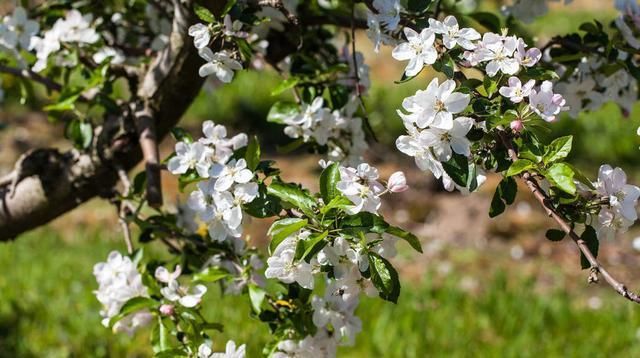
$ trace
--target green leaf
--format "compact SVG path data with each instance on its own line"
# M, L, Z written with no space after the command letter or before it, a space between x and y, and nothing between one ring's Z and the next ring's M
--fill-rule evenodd
M517 192L517 184L515 180L511 177L504 177L497 187L491 202L491 208L490 206L489 216L493 218L501 214L505 211L507 205L511 205L515 200Z
M340 193L336 186L338 181L340 181L340 176L339 167L338 163L333 163L322 171L320 178L320 190L322 198L325 203L329 203L332 199L341 194Z
M275 216L279 214L282 210L282 207L280 203L280 199L274 195L270 195L265 185L261 183L259 186L258 196L254 200L249 203L244 205L243 208L247 214L257 218L263 218Z
M507 171L506 176L509 177L516 175L518 175L524 172L535 168L537 166L533 162L527 159L519 159L512 163Z
M288 90L294 87L300 82L300 78L296 77L291 77L287 79L286 79L281 82L272 90L271 95L272 96L276 96L281 94L287 90Z
M193 139L191 135L184 129L179 127L175 127L171 129L171 133L177 142L178 141L182 141L188 143L192 143Z
M329 212L330 210L335 209L343 209L343 210L351 206L353 206L353 204L349 199L344 196L340 195L341 196L337 196L330 201L326 206L322 207L320 211L322 213L320 214L325 214Z
M211 23L215 22L215 16L206 8L200 5L196 4L194 4L194 11L197 16L203 21L208 22L206 23Z
M272 123L285 124L285 119L292 117L299 113L299 107L296 103L279 101L274 104L269 111L267 117L267 121Z
M267 233L272 239L269 246L270 253L274 252L278 245L287 237L295 233L304 227L308 224L308 220L299 218L285 218L274 222L269 229Z
M489 12L477 12L470 14L470 17L489 30L496 33L500 33L502 28L500 18L494 14Z
M169 332L167 328L164 324L162 317L158 316L157 319L157 324L152 328L151 335L151 342L154 353L164 353L167 351L169 344Z
M377 215L367 212L360 212L360 213L346 217L341 223L342 229L348 229L355 232L365 232L384 233L389 228L389 224L384 221L384 219Z
M571 195L575 195L576 191L576 187L573 179L574 177L574 173L572 169L567 164L561 163L555 163L548 169L545 176L550 182L552 184L559 189Z
M453 152L452 158L447 162L443 162L442 164L445 171L452 179L455 183L463 187L467 187L469 180L469 165L467 157Z
M544 162L548 164L561 160L567 157L570 152L572 148L572 144L573 136L564 136L554 140L550 143L544 156Z
M486 95L486 97L491 97L498 91L498 87L499 85L498 81L488 76L485 76L483 83L483 87Z
M218 267L208 267L202 271L197 273L192 276L195 281L210 282L208 283L216 282L225 278L229 276L228 272Z
M57 102L53 104L43 107L43 110L47 112L56 112L71 111L75 109L75 103L80 96L81 91L74 91L77 92L66 96L61 95Z
M378 289L380 297L396 304L400 293L400 284L397 272L387 260L377 254L370 252L368 256L369 260L369 267L371 274L371 279L375 287Z
M308 216L314 216L313 209L316 204L316 200L305 190L294 184L277 181L273 181L267 188L268 193L277 197L282 201L290 204L299 209Z
M260 314L262 311L261 307L267 292L258 286L253 284L249 284L248 287L249 295L251 303L253 309L256 314Z
M408 0L407 7L408 10L415 13L420 13L428 9L431 4L433 0Z
M302 257L305 261L309 262L313 256L319 252L327 243L324 239L328 236L328 231L324 231L324 232L311 235L308 239L302 240L304 249Z
M253 136L249 141L245 154L245 159L247 164L247 168L251 170L252 172L256 170L260 162L261 150L260 145L256 136Z
M582 183L592 190L596 190L593 184L590 180L590 179L586 177L583 173L574 166L568 163L564 163L568 166L574 171L574 178Z
M585 230L580 237L585 243L595 258L597 258L599 249L599 242L596 231L592 226L586 226ZM591 267L591 265L585 256L581 252L581 265L582 269L587 269Z
M225 6L222 11L221 16L224 16L229 13L229 12L237 2L237 0L228 0Z
M85 122L75 119L73 119L67 123L65 130L66 137L72 141L75 147L83 149L87 148L91 145L93 137L93 128L91 123Z
M138 296L130 299L122 306L119 313L111 318L109 322L109 326L112 327L116 323L128 315L135 312L145 309L155 309L159 304L156 300L146 297L142 297Z
M412 248L421 253L423 252L419 239L413 234L409 232L398 227L393 226L389 226L386 230L387 233L402 239L406 241L410 244Z
M553 241L560 241L567 235L564 231L556 229L550 229L548 230L547 230L545 235L548 240Z

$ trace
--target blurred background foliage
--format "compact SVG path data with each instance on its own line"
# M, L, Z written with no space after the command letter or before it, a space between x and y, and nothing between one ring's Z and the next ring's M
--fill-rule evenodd
M403 290L398 306L366 298L357 312L364 322L364 332L358 336L356 347L341 349L343 356L361 357L488 356L530 357L537 356L640 356L640 311L604 287L586 287L586 278L577 266L577 255L571 244L529 244L533 239L539 242L549 222L530 220L539 209L520 203L513 211L515 215L491 221L486 220L486 210L494 184L489 183L485 192L470 198L438 193L418 198L406 211L397 203L389 211L401 222L407 217L420 222L436 221L443 215L453 216L445 223L450 240L444 240L445 233L420 231L427 253L422 257L403 251L397 260L401 270ZM103 203L92 202L69 216L0 247L0 265L4 268L0 280L0 357L144 357L149 355L147 332L141 332L132 337L112 334L100 324L99 305L92 292L96 287L91 268L112 250L122 250L121 234L115 229L113 208ZM280 80L274 72L242 72L231 84L216 88L211 84L200 94L181 124L196 133L202 121L212 119L240 131L260 134L263 142L275 154L274 145L286 139L280 126L264 121L271 104L280 99L270 94ZM608 105L596 112L583 114L577 121L564 117L552 125L556 136L571 134L575 135L573 160L593 177L601 163L623 166L638 183L640 167L638 158L640 141L634 130L640 125L639 107L626 117L616 106ZM396 111L404 98L425 87L430 74L426 73L416 80L399 85L392 83L400 77L401 66L391 60L389 53L374 54L365 36L358 37L358 47L364 52L372 71L372 87L366 101L372 124L380 142L374 149L378 153L393 152L395 138L404 131ZM207 296L210 316L225 324L225 331L214 343L219 350L228 338L248 345L250 358L259 355L259 348L268 338L268 329L249 317L249 305L232 297L223 297L213 286ZM541 44L552 35L576 31L581 22L594 17L606 23L616 16L611 1L577 0L569 7L560 7L527 26ZM627 277L638 279L640 255L633 254L628 236L603 250L608 263L616 265L616 272L629 270ZM26 113L12 97L2 108L2 119ZM468 204L475 222L458 222L455 214ZM148 252L162 255L161 249L150 245ZM298 163L294 158L288 170L296 170ZM401 165L413 165L407 158L400 158ZM497 241L485 240L484 236L501 238ZM1 159L6 159L8 152L2 149ZM8 77L4 84L12 86Z

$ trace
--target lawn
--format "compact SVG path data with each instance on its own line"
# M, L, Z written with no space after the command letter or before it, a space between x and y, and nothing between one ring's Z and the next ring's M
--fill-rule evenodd
M605 295L600 307L590 307L579 304L581 297L579 292L562 292L558 286L543 294L535 290L535 278L511 269L509 275L499 271L479 281L479 288L470 289L463 283L470 278L482 275L457 270L454 259L453 269L446 274L428 268L416 282L404 282L400 303L396 305L366 298L357 312L364 322L364 332L358 336L356 347L341 349L344 357L365 357L484 356L638 356L640 352L640 312L613 294ZM3 244L0 261L5 273L0 277L0 356L15 357L125 357L148 356L145 331L133 336L115 335L100 325L99 306L92 293L96 286L91 272L93 264L105 258L109 251L123 246L116 233L81 229L70 237L61 237L49 228L44 228L27 235L12 243ZM261 344L268 338L267 328L249 316L248 302L238 302L236 297L223 297L213 287L206 297L209 316L225 324L225 331L216 341L218 348L229 338L248 344L250 358L258 356Z

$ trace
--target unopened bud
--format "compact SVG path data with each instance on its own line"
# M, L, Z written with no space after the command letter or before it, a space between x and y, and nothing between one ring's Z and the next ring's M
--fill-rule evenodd
M408 185L406 183L406 178L403 172L399 171L394 173L390 176L388 183L388 190L391 192L397 193L406 191L408 189Z
M520 120L515 120L510 123L510 128L515 132L519 133L524 129L524 125L522 121Z
M159 311L162 315L167 316L172 316L174 313L174 305L166 304L164 304L160 306Z

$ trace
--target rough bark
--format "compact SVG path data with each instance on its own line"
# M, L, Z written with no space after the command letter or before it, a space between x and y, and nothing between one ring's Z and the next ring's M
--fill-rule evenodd
M145 74L134 102L124 109L123 114L106 118L103 125L95 130L94 148L89 153L72 150L64 153L54 149L37 149L26 154L17 162L15 170L0 181L0 241L9 240L24 232L42 225L69 211L97 195L107 195L118 182L117 168L132 169L142 158L136 128L137 110L144 107L153 120L157 137L161 139L176 125L204 83L197 73L202 62L187 33L188 26L196 21L191 10L191 1L174 0L173 30L168 47L158 54Z

